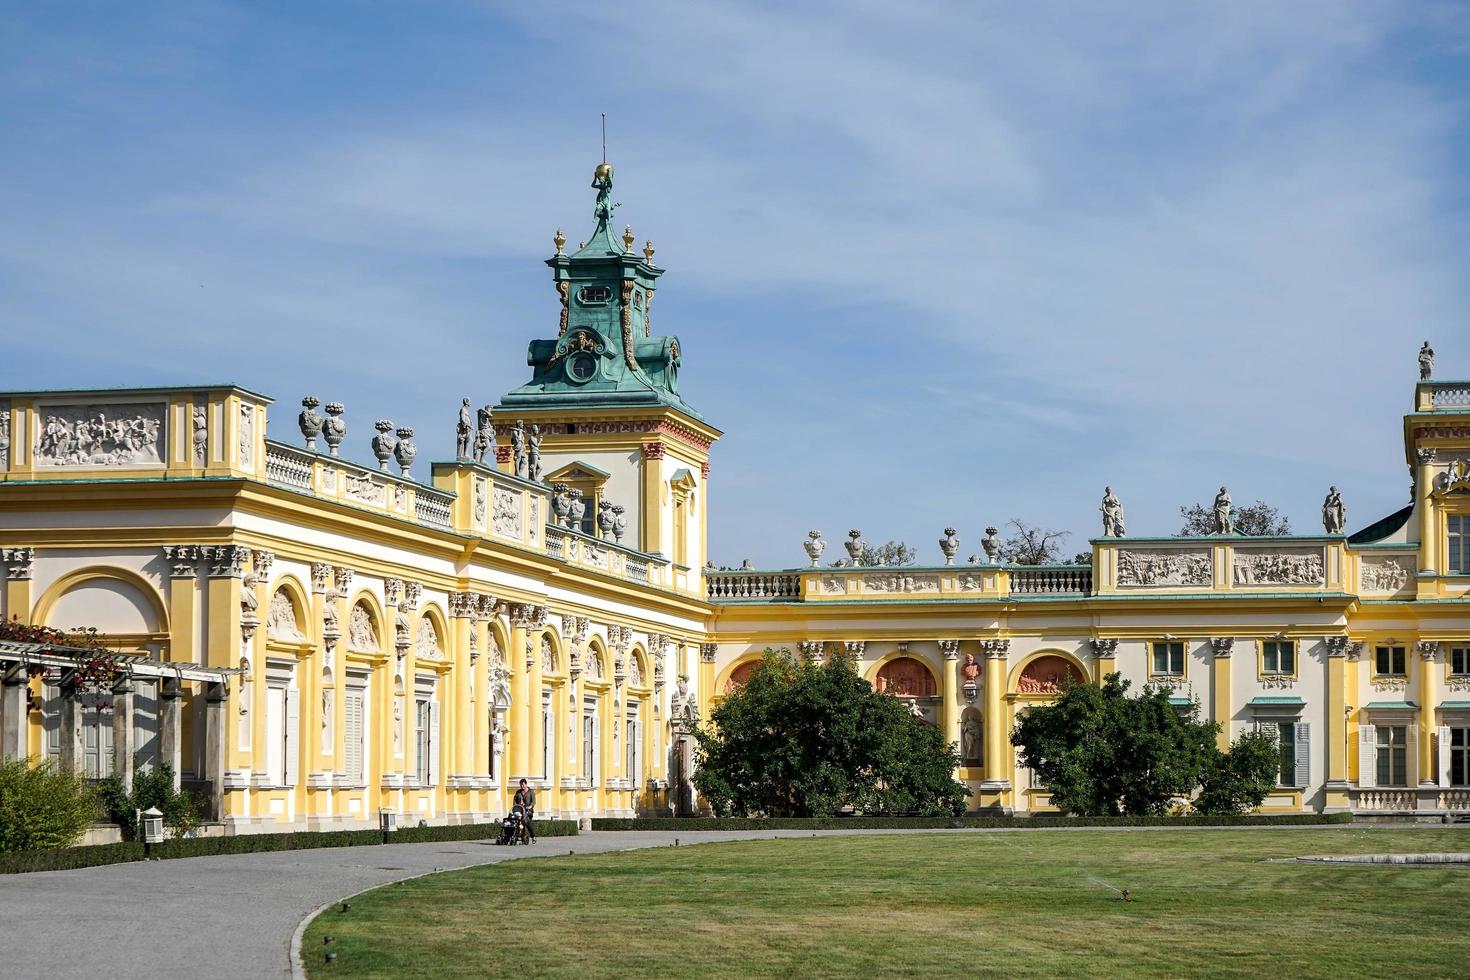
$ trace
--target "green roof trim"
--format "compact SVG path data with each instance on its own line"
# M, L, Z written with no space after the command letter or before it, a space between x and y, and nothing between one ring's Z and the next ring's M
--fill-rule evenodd
M1419 707L1417 703L1405 700L1406 701L1373 701L1364 706L1366 710L1418 710Z
M1174 706L1184 706L1193 704L1193 701L1187 697L1176 695L1171 695L1168 699L1169 703Z
M233 383L226 382L211 384L143 386L105 386L85 388L18 389L0 390L0 397L11 398L36 396L45 397L60 395L132 394L154 394L203 391L210 390L234 390L274 403L274 398L261 392Z
M1470 710L1470 701L1464 700L1455 700L1451 701L1444 701L1438 706L1442 709L1449 710Z
M1248 702L1247 707L1282 706L1304 706L1304 700L1298 696L1269 696L1261 695L1253 698Z

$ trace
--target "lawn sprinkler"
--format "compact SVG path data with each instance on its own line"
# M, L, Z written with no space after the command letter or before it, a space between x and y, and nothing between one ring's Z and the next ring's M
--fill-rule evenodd
M340 906L339 912L344 913L348 912L351 907L349 902L343 901Z
M326 952L324 958L325 963L330 964L334 963L337 958L337 954L334 952Z
M1124 902L1130 902L1132 901L1129 889L1125 888L1120 891L1120 900Z

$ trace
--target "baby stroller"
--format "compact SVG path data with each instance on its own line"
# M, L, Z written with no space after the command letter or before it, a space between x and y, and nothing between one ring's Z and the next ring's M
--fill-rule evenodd
M529 845L536 842L532 821L534 814L531 809L521 804L516 804L512 809L512 813L518 820L518 831L516 842Z
M502 819L500 834L496 841L497 845L512 845L518 843L522 835L522 813L520 808L515 808Z

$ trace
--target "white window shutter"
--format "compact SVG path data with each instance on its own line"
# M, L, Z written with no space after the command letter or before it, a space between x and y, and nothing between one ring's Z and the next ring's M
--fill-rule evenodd
M1299 787L1306 787L1310 784L1311 776L1311 754L1310 723L1298 721L1295 725L1295 784Z
M590 775L594 786L599 785L601 777L602 764L601 759L601 748L600 715L594 715L593 720L593 771Z
M437 786L439 770L440 732L440 706L436 700L428 703L428 745L427 778L430 786Z
M1450 784L1451 740L1451 729L1447 726L1439 726L1437 729L1438 785L1447 788Z
M356 692L348 692L345 707L344 730L345 768L349 781L356 786L364 781L363 766L363 694Z
M299 763L300 692L294 689L285 691L285 716L283 736L284 770L284 785L294 787L298 783Z
M1417 785L1420 779L1418 763L1418 725L1412 721L1405 728L1407 785L1412 786Z
M1358 768L1358 785L1363 788L1376 788L1376 733L1374 725L1360 725L1360 734Z

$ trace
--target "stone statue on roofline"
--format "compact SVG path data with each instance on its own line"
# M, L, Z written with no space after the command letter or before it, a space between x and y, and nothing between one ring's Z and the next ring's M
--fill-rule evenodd
M1325 532L1329 534L1342 534L1345 524L1345 507L1337 487L1331 486L1323 505L1322 515Z
M541 448L542 438L539 426L533 423L530 428L527 440L528 451L527 478L534 482L541 482L542 475L541 460Z
M1232 509L1232 500L1228 489L1222 486L1214 501L1213 510L1214 522L1213 533L1223 535L1234 534L1234 527Z
M526 466L525 431L524 422L518 419L512 428L510 433L513 462L513 471L515 476L524 478L526 474Z
M1418 357L1421 381L1426 381L1432 378L1435 354L1427 339L1421 347Z
M455 429L456 439L456 459L466 459L470 458L471 437L474 430L469 397L464 397L459 411Z
M1103 532L1103 537L1121 537L1125 535L1124 512L1123 507L1120 501L1113 492L1111 486L1106 486L1100 509L1102 514Z
M475 459L477 463L484 463L487 453L494 446L495 441L491 409L489 405L485 405L477 411L477 430L475 440Z

